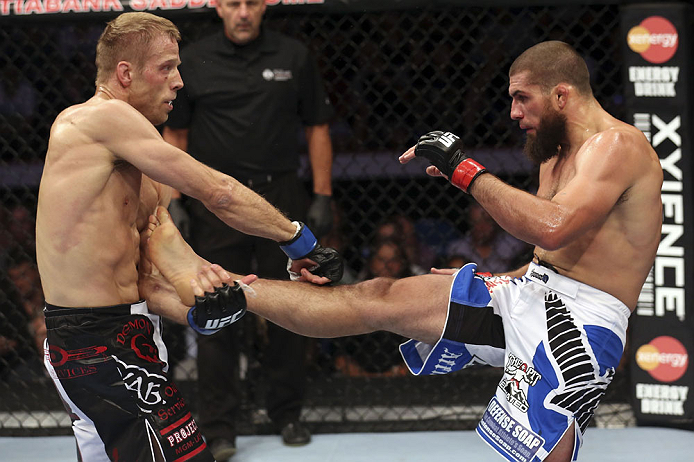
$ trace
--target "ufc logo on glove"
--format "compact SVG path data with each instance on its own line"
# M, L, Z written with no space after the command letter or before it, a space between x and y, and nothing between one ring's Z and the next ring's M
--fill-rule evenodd
M459 139L458 137L450 132L444 132L439 139L439 140L446 148L450 147L455 141Z
M432 131L420 137L415 149L415 155L426 159L450 180L452 184L467 193L473 182L486 171L485 167L464 153L462 140L452 132Z
M222 318L216 319L208 319L205 324L204 329L220 329L235 322L242 317L246 310L241 310L231 316L227 316Z
M242 286L236 281L232 287L224 283L222 287L215 288L214 292L205 292L204 296L196 296L195 299L196 304L189 311L187 317L189 325L197 332L203 335L212 335L220 329L237 321L245 314L247 306L245 297ZM231 315L227 314L232 311L235 313Z

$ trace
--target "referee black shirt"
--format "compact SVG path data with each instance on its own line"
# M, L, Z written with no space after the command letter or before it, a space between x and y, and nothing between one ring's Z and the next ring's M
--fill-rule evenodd
M185 86L179 91L167 123L170 128L189 128L188 153L213 168L239 178L248 177L263 173L295 172L299 166L298 149L299 127L326 124L333 114L317 65L306 47L299 41L263 27L257 39L241 47L228 39L222 31L191 44L181 52L182 63L179 69Z

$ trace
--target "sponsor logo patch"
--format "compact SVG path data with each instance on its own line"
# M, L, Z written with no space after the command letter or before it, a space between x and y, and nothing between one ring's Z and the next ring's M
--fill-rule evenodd
M549 275L545 273L541 273L534 270L531 270L529 276L534 279L536 279L546 284L549 280Z
M527 389L536 384L543 377L540 373L512 353L509 353L509 357L504 370L505 375L500 382L499 387L505 392L508 402L523 412L527 412L529 405L527 399Z
M688 355L687 351L680 341L670 336L660 336L655 338L647 344L640 346L636 352L635 358L638 365L641 369L646 371L655 379L661 382L673 382L681 378L687 370L688 364Z
M126 388L136 394L138 407L144 412L149 414L154 410L157 405L166 403L164 396L161 395L166 389L166 378L162 375L150 372L140 366L128 364L113 356L117 364L117 367Z
M627 34L627 43L630 49L635 52L640 54L642 58L651 63L658 64L663 63L671 59L677 50L679 42L677 30L671 22L662 16L650 16L642 21L639 25L632 27Z
M478 433L498 451L507 455L507 459L516 462L530 462L541 447L545 444L545 440L539 435L515 420L499 403L495 396L487 408L477 428Z
M277 69L271 69L267 68L262 71L262 76L264 80L269 81L287 81L293 78L291 70Z

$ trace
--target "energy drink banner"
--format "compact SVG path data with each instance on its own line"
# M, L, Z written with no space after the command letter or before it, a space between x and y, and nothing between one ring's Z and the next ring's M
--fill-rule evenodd
M664 175L662 190L663 220L661 240L652 271L644 287L632 320L630 342L632 403L638 423L680 426L690 426L694 421L694 372L690 364L690 356L694 349L694 230L692 178L691 110L692 54L691 7L680 2L623 7L621 17L625 74L627 120L643 131L659 156Z

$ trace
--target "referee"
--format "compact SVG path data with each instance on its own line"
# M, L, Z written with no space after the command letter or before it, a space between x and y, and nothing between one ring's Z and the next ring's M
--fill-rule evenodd
M306 221L317 236L324 234L332 227L331 194L332 147L328 123L333 113L314 59L303 43L261 26L266 7L265 0L220 0L216 9L223 23L223 30L183 48L180 70L184 83L163 132L164 139L187 152L200 161L235 178L264 197L293 220ZM240 406L239 367L239 328L223 329L214 335L198 337L199 423L213 454L218 461L226 460L235 453L236 421ZM199 255L237 273L255 273L265 278L287 279L287 258L275 242L242 234L225 225L196 200L181 197L170 206L173 216L190 217L189 241ZM266 405L269 416L286 445L302 445L310 442L310 432L299 420L304 393L306 339L268 322L267 345L263 367L267 388ZM297 174L299 163L299 131L305 132L312 172L314 194L311 201ZM246 316L247 328L253 328L256 318Z

